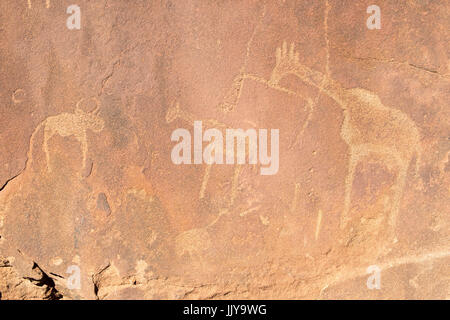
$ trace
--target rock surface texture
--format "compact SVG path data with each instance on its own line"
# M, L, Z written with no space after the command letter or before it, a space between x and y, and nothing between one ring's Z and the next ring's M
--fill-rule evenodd
M32 0L1 0L0 11L0 299L338 299L357 298L380 299L450 299L450 3L445 0L310 1L270 0L220 1ZM174 164L171 160L173 131L181 127L192 133L195 119L203 122L203 130L214 128L225 134L227 128L279 129L279 171L274 175L260 175L261 164ZM381 9L381 29L369 29L367 8L375 3ZM67 7L75 2L80 8L80 29L69 29Z

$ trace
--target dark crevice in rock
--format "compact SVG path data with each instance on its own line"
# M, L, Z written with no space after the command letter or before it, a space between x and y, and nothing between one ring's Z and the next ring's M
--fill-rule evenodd
M93 278L94 294L97 300L99 300L98 294L99 288L95 280L94 281L94 276Z
M59 300L63 298L63 296L55 287L55 283L53 279L49 276L34 262L33 261L33 265L32 270L36 271L36 272L40 277L41 278L24 277L24 279L28 280L34 284L41 287L45 286L46 288L46 294L45 299L52 300Z
M17 174L10 178L6 180L0 188L0 192L4 190L9 183L10 182L22 174L25 170L27 166L28 162L28 157L25 161L24 165Z
M0 268L7 268L11 267L10 261L8 259L4 258L1 258L0 256ZM1 239L1 235L0 237Z
M10 181L14 180L14 179L20 175L23 171L20 171L19 173L11 178L10 178L7 180L6 181L0 188L0 192L3 191Z
M52 275L58 277L62 279L66 279L64 277L58 274L51 272L49 273Z
M447 75L439 73L438 71L431 68L430 67L422 66L408 62L409 61L398 61L394 59L390 58L391 59L385 58L371 57L367 57L351 56L353 55L346 53L348 52L341 52L343 53L338 53L342 56L349 59L363 61L373 61L377 62L388 63L407 66L423 72L430 73L440 77L448 80L449 78Z
M111 264L110 261L108 264L99 271L98 272L93 274L92 277L92 281L94 289L94 294L97 300L100 300L100 298L98 295L100 288L100 282L99 276L104 272L110 268Z

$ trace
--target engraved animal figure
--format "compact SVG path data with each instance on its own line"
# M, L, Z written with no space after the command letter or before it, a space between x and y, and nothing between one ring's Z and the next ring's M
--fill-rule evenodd
M367 90L360 88L345 89L337 82L319 72L313 70L299 63L299 55L294 49L293 43L288 50L287 43L283 42L282 46L276 49L276 65L271 75L269 82L275 85L286 75L293 74L306 83L318 88L321 92L330 97L343 109L344 119L341 129L341 136L348 146L350 155L347 177L345 183L344 207L341 219L341 228L345 227L349 219L348 214L350 210L352 186L356 167L363 158L370 154L376 154L386 166L397 166L398 172L394 188L395 192L392 201L392 209L388 219L389 228L394 236L396 219L400 208L400 204L409 166L414 156L416 156L415 169L417 175L421 156L420 137L419 132L413 121L405 114L398 110L385 106L377 95Z
M234 79L230 89L222 102L218 106L219 109L225 112L229 112L236 109L241 96L245 80L253 81L261 84L267 87L300 99L306 101L303 111L307 113L306 120L305 120L296 136L295 140L290 144L289 149L291 149L299 142L305 131L311 121L314 110L314 106L317 102L317 97L315 102L311 99L304 96L301 93L291 90L276 83L271 82L257 75L246 73L243 67L238 75ZM176 110L174 108L173 110L172 117Z
M217 223L222 215L228 214L228 209L225 209L220 211L213 221L212 221L207 225L203 227L196 228L190 229L181 233L175 237L175 254L180 258L185 255L188 255L190 259L196 259L201 262L203 261L202 256L204 253L212 247L212 243L211 238L209 234L208 229Z
M178 102L173 105L173 106L169 108L166 114L166 123L170 123L178 119L181 119L191 124L196 120L195 116L189 112L181 109ZM209 180L212 164L207 164L204 175L199 194L200 199L204 198L206 187ZM224 129L225 125L219 122L214 119L209 119L205 120L201 120L209 127L213 127Z
M191 259L196 259L201 262L202 258L202 254L210 248L212 244L210 237L206 228L194 228L196 229L191 229L180 234L175 238L175 252L178 257L182 257L183 255L187 255Z
M167 123L170 123L178 119L181 119L193 125L194 121L199 120L196 116L188 111L186 111L180 108L179 103L177 102L167 110L165 119ZM226 125L214 119L205 119L207 120L202 120L202 121L207 127L218 128L222 129L226 128Z
M230 213L230 209L234 204L237 195L239 178L242 171L243 165L235 164L233 176L231 179L231 186L229 202L225 208L220 209L216 217L208 225L201 227L188 230L179 234L175 239L175 254L179 257L186 255L191 259L195 259L202 263L202 257L207 250L212 246L212 243L208 231L208 229L217 223L222 216ZM191 124L199 118L193 114L180 108L179 103L176 103L168 109L165 119L168 124L178 119L180 119ZM200 200L204 197L206 188L210 175L212 164L207 164L200 188ZM203 122L207 128L215 128L223 130L227 128L226 124L220 122L215 119L204 119ZM249 144L248 139L246 139L246 144ZM248 150L248 145L245 146Z
M191 113L180 108L179 103L175 103L172 107L170 107L166 113L166 122L170 123L178 119L180 119L186 122L191 124L198 119L195 115ZM231 188L230 203L229 207L231 208L233 206L236 196L239 177L242 170L242 164L234 164L234 172L232 180ZM200 199L204 198L206 188L210 175L212 164L207 164L200 189ZM221 130L225 130L227 127L227 125L214 119L205 119L201 121L205 124L205 128L213 128ZM235 136L239 138L245 138L245 144L246 150L249 150L249 140L245 134L245 132L236 132ZM227 148L225 151L224 157L228 157L228 152L232 152ZM232 154L233 158L236 154Z
M48 144L49 140L56 134L58 134L62 137L67 137L73 135L81 145L82 155L82 161L83 169L85 168L88 149L87 136L87 128L97 133L103 130L104 126L104 120L97 115L100 107L98 101L95 109L91 112L86 112L81 109L79 105L85 99L83 99L78 102L74 113L62 113L58 115L49 117L39 124L34 131L30 140L30 147L28 155L28 159L32 159L33 148L35 135L42 126L44 131L43 144L43 150L46 156L46 163L48 172L52 171L50 160L50 154Z

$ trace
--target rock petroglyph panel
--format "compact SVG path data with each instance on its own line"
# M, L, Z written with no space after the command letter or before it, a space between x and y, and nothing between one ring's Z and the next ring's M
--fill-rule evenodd
M383 1L379 4L362 1L157 1L77 1L83 18L79 30L68 30L66 4L50 0L2 1L0 5L0 208L0 299L349 299L449 299L450 179L450 82L448 1ZM254 144L247 130L280 130L277 150L268 137L267 149L278 151L278 171L272 175L259 174L266 164L249 160ZM172 162L172 133L179 128L190 133L191 164ZM225 143L227 129L236 129L236 140L244 141L245 161L229 163L225 159L238 157L238 141L231 151ZM223 138L223 165L214 161L219 153L202 134L211 129ZM374 4L381 8L381 28L367 28L367 6ZM202 121L200 163L194 154L196 121ZM369 285L373 271L381 274L381 290Z

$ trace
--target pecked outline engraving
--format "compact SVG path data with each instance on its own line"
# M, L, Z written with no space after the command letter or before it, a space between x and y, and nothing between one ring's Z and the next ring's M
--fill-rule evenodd
M51 172L50 153L48 143L51 138L56 134L65 137L73 135L80 144L82 153L82 167L84 170L86 166L87 154L88 150L87 135L86 131L89 129L97 133L104 129L104 120L97 115L100 108L100 102L95 98L93 98L97 104L93 111L89 112L84 111L80 108L80 104L85 100L84 98L77 102L74 114L64 112L54 116L49 116L36 127L31 136L30 141L30 145L27 158L31 160L27 163L27 167L31 163L33 152L34 140L36 135L42 127L44 134L42 147L46 157L47 172Z
M397 177L394 189L395 193L388 222L391 231L394 235L395 225L406 180L408 169L414 157L416 157L415 170L417 176L421 155L421 140L419 131L414 122L405 114L399 110L385 106L381 101L378 95L368 90L361 88L346 89L330 77L300 64L298 52L295 51L293 42L289 48L285 40L281 46L276 49L276 65L271 75L270 83L277 85L283 77L289 74L293 74L306 83L318 88L321 92L333 99L342 108L344 115L344 119L341 129L341 137L349 148L349 160L348 171L345 183L344 208L341 217L340 227L344 228L350 220L348 216L350 208L352 187L356 166L366 157L370 154L375 154L381 157L382 162L390 168L394 165L398 167Z

